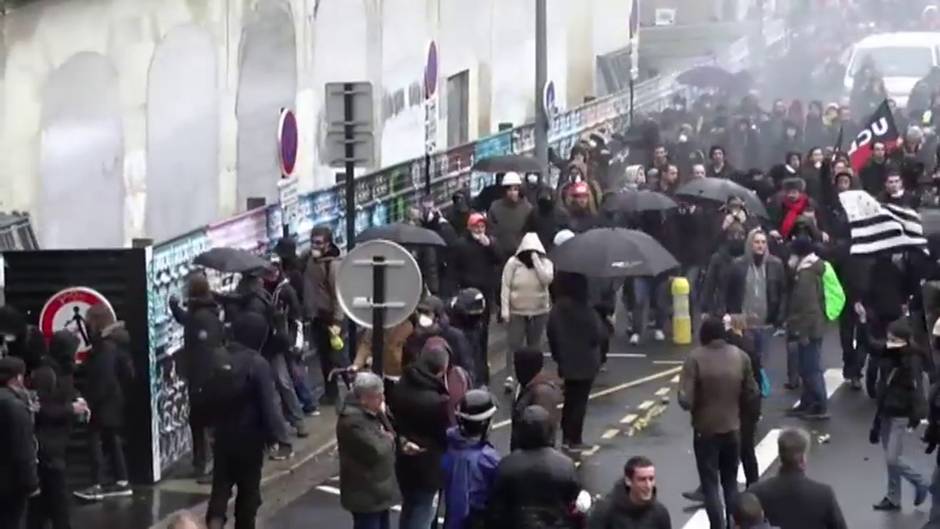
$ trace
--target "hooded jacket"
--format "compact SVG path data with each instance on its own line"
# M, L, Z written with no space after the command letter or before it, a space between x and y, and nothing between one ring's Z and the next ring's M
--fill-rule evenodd
M826 324L826 317L824 311L824 296L822 284L822 278L824 271L824 262L813 252L800 259L795 256L794 277L788 305L787 328L790 338L814 340L822 339Z
M532 209L527 219L524 229L526 233L533 232L537 234L545 250L550 252L554 245L554 238L557 233L569 225L569 220L565 211L556 205L552 190L540 190L536 207Z
M374 414L364 409L350 392L339 414L336 429L337 444L340 462L341 502L344 509L353 513L372 513L386 510L399 502L400 496L395 475L395 441L394 432L385 414Z
M182 353L176 358L182 375L187 382L191 401L201 391L213 368L212 355L215 350L223 345L225 330L217 303L210 299L206 300L193 298L189 300L186 312L174 303L170 305L174 318L184 326L184 341Z
M343 321L343 313L336 296L336 281L341 263L340 250L331 240L328 248L323 256L315 257L311 254L307 257L303 280L303 300L305 317L310 321L318 319L330 324Z
M554 278L554 265L546 256L544 248L536 233L527 233L523 238L514 256L508 260L503 270L501 284L501 312L504 319L508 319L510 315L533 316L549 313L551 306L549 288ZM528 268L519 257L523 252L532 252L532 268Z
M656 498L655 489L653 498L648 504L635 504L630 497L630 487L622 480L618 480L614 485L610 493L594 506L588 520L588 529L671 529L671 520L667 509Z
M445 513L444 529L464 529L477 526L484 521L489 502L489 498L500 459L500 455L489 441L476 439L468 439L461 434L459 428L453 427L447 431L448 447L442 461L444 477L444 495Z
M417 455L407 455L399 450L396 460L396 473L401 490L405 492L416 491L433 492L439 490L443 484L443 477L440 465L441 458L446 448L446 432L450 425L448 416L449 398L443 379L433 374L421 359L406 368L403 376L392 392L391 407L397 432L400 437L416 444L425 450Z
M733 314L744 313L743 309L747 290L752 287L748 283L749 271L753 269L752 273L762 273L766 284L765 295L767 311L767 317L763 323L774 326L779 326L782 322L784 315L786 296L786 275L782 261L770 253L769 249L765 252L762 265L758 268L755 263L752 245L755 233L753 230L746 239L744 255L733 260L728 271L728 279L724 290L718 294L723 296L723 302L718 313L728 313Z
M490 504L488 529L577 529L579 525L571 514L571 508L581 490L574 463L571 459L554 449L555 431L549 412L538 406L531 406L524 411L519 424L519 449L502 459L498 467L490 499Z
M600 347L606 333L606 329L598 313L588 305L566 296L559 299L551 310L547 327L547 334L551 355L558 365L559 376L566 380L591 380L595 378L600 369L601 363Z
M513 404L512 416L511 451L519 447L520 425L524 411L530 406L540 406L548 411L554 428L560 425L561 414L558 406L563 403L562 382L550 373L542 371L535 375L524 387L520 386L518 394Z
M31 384L39 399L40 407L35 417L35 432L39 445L39 459L41 467L61 470L65 470L67 448L74 420L72 405L77 396L74 384L74 355L79 345L79 340L72 332L63 330L55 333L50 341L49 354L31 376Z
M878 382L876 392L878 405L876 421L881 417L892 418L906 418L915 426L928 415L927 395L924 378L923 360L925 353L915 346L907 345L901 348L888 349L885 340L878 340L871 335L870 327L866 326L866 332L862 333L866 350L871 352L873 359L878 359Z
M130 346L130 337L125 328L124 323L119 321L104 328L100 335L92 338L92 347L88 359L83 367L86 374L84 394L91 411L91 425L109 428L120 428L124 423L126 387L134 380L134 369L129 350Z
M532 209L531 205L524 197L520 197L519 201L514 203L504 197L492 203L488 212L487 219L495 248L501 261L511 257L523 238L526 221Z

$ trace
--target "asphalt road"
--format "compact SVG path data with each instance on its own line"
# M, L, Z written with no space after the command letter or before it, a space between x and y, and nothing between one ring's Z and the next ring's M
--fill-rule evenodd
M703 511L681 498L681 491L693 489L697 485L688 415L675 404L676 373L687 349L665 344L648 344L631 348L621 334L615 343L606 371L600 375L595 385L585 426L585 442L596 447L581 458L579 470L584 487L594 494L605 494L621 475L623 463L632 455L646 455L656 463L659 498L670 511L675 528L693 529L709 527ZM815 445L811 454L809 475L834 486L849 526L853 529L918 529L925 523L929 502L916 510L912 506L913 491L905 486L903 512L895 514L876 513L870 507L884 495L885 475L883 455L880 448L868 444L868 433L875 404L861 392L855 392L842 385L840 354L834 332L824 343L824 361L832 420L819 423L802 423L812 432ZM338 504L339 483L335 477L314 487L263 522L263 526L273 529L297 529L309 527L313 519L322 527L351 527L351 518ZM785 360L782 339L776 338L769 352L768 370L774 386L773 393L764 403L764 416L758 430L760 467L765 476L776 472L776 436L781 428L802 422L784 416L785 411L796 403L798 396L784 390L781 385L785 377ZM509 396L500 395L502 402L497 427L492 436L495 446L504 453L508 448L509 427L503 425L509 409ZM923 454L921 444L917 443L907 451L928 478L933 469L933 459Z

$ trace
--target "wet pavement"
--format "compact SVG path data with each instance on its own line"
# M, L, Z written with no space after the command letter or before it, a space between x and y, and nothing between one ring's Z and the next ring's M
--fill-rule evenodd
M596 447L581 458L579 471L584 487L594 494L605 494L621 476L624 462L633 455L644 455L656 462L659 497L672 515L673 527L688 529L708 528L707 520L696 505L692 505L681 497L681 492L695 488L697 484L688 414L682 411L675 402L676 373L687 348L653 343L631 348L622 334L617 338L606 372L600 375L593 390L585 427L585 442ZM911 506L913 491L905 487L903 511L894 515L872 512L871 505L883 497L885 484L884 458L880 448L868 444L868 433L874 411L874 402L862 392L855 392L841 382L841 358L837 337L834 332L824 342L824 360L832 420L819 423L808 423L785 417L784 412L796 403L799 396L780 387L785 378L785 358L782 339L775 338L768 354L768 370L774 386L772 395L764 401L764 417L758 429L758 439L764 441L757 453L764 476L776 473L776 436L780 428L795 424L805 427L813 433L814 446L810 456L809 476L833 485L849 527L853 529L919 529L925 523L930 501L916 510ZM339 483L334 474L265 520L263 526L272 529L308 529L313 519L324 527L351 528L351 517L339 505ZM508 414L509 398L501 395L501 407L493 442L504 454L508 448L509 429L503 422ZM934 459L923 454L923 444L912 443L906 452L929 479Z

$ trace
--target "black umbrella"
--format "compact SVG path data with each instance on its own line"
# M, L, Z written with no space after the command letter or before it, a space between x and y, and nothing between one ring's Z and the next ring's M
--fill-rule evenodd
M730 180L719 178L708 177L696 179L682 186L677 191L675 195L718 202L724 204L732 197L737 197L743 200L748 213L765 219L769 218L765 206L755 192Z
M675 258L656 240L644 232L619 228L596 228L575 236L552 250L550 257L557 271L583 274L589 277L622 277L655 276L680 265Z
M703 88L711 87L718 88L727 88L733 86L738 76L720 67L712 65L706 65L693 68L682 73L677 78L677 82L684 85Z
M648 190L640 190L638 191L623 191L609 198L604 204L604 209L611 211L630 212L661 211L678 208L678 204L671 198L661 193Z
M543 169L539 161L535 157L520 155L505 155L486 158L478 161L472 166L472 170L481 172L498 173L512 172L527 173L541 173Z
M446 246L446 242L434 231L409 224L403 223L393 223L390 224L372 227L365 230L356 237L357 242L363 242L373 240L385 240L397 243L406 246Z
M270 266L269 262L262 258L247 251L234 248L214 248L202 254L201 254L194 259L194 264L225 273L242 273L261 269L265 269Z

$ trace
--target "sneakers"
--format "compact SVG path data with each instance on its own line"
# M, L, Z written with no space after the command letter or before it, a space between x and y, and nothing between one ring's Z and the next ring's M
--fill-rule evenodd
M309 436L309 433L304 422L301 420L292 425L296 432L296 436L299 438L305 438Z
M96 484L86 488L78 490L73 492L73 495L78 498L87 501L101 501L104 497L104 491L101 485Z
M313 406L306 408L303 410L304 414L308 417L311 417L320 416L321 414L320 410L318 406Z
M105 486L103 494L105 498L118 497L124 497L131 496L133 492L127 481L119 481L112 485Z
M280 444L272 450L270 455L270 459L274 461L281 461L289 459L293 457L294 453L291 445L285 444Z
M638 333L635 333L630 336L629 341L630 344L635 346L639 344L640 340L640 337Z
M873 505L873 509L876 511L900 511L901 509L900 505L895 504L885 497L878 503Z
M659 329L655 329L654 332L653 336L655 341L660 342L664 341L665 339L665 335L663 331Z
M506 377L504 384L504 393L510 394L514 392L515 388L515 380L511 377Z

